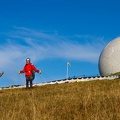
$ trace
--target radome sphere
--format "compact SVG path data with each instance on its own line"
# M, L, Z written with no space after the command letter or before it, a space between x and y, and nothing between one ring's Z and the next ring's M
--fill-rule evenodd
M101 76L104 76L112 74L119 72L120 72L120 37L119 37L115 39L114 39L110 42L109 42L107 46L103 49L99 58L99 64L98 62L99 71Z

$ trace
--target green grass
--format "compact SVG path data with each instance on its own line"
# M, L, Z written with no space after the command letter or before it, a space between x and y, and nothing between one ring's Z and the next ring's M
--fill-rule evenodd
M120 120L120 80L118 79L116 80L99 80L95 81L83 82L68 83L62 84L48 85L39 87L35 87L32 89L27 90L25 89L19 89L1 90L0 93L0 120Z
M106 76L116 76L120 75L120 72L118 72L114 73Z

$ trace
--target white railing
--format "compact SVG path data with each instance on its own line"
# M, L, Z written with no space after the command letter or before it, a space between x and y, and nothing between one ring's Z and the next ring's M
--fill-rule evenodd
M103 76L105 77L97 76L95 77L89 77L75 78L70 79L66 80L58 80L49 82L41 83L37 83L32 85L34 86L38 86L49 85L56 84L69 83L78 82L87 81L100 80L113 80L119 78L118 76L111 76L107 77ZM12 86L0 88L0 90L7 89L21 88L25 88L27 86L24 85L19 86L15 87L17 86L10 87Z

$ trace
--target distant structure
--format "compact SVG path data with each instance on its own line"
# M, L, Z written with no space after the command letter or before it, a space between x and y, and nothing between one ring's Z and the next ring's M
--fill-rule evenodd
M99 58L99 64L98 62L99 71L101 76L104 76L112 74L119 72L120 72L120 37L119 37L115 39L114 39L110 42L109 42L107 46L103 49Z

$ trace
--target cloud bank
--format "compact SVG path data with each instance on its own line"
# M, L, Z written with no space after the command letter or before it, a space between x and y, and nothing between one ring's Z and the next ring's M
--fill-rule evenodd
M22 67L25 63L25 58L30 57L34 63L38 63L39 61L43 61L49 59L64 59L75 60L91 62L97 63L99 56L101 51L104 46L103 38L99 38L92 36L92 37L87 35L87 36L76 35L72 36L62 36L55 33L46 32L37 30L33 30L28 28L22 27L14 27L14 29L6 33L2 33L0 34L4 36L4 42L1 43L0 48L0 57L1 55L0 63L1 72L2 70L6 71L6 75L4 79L8 80L9 79L15 82L16 84L18 81L18 76L17 71L22 68ZM100 41L102 41L101 43L100 45Z

